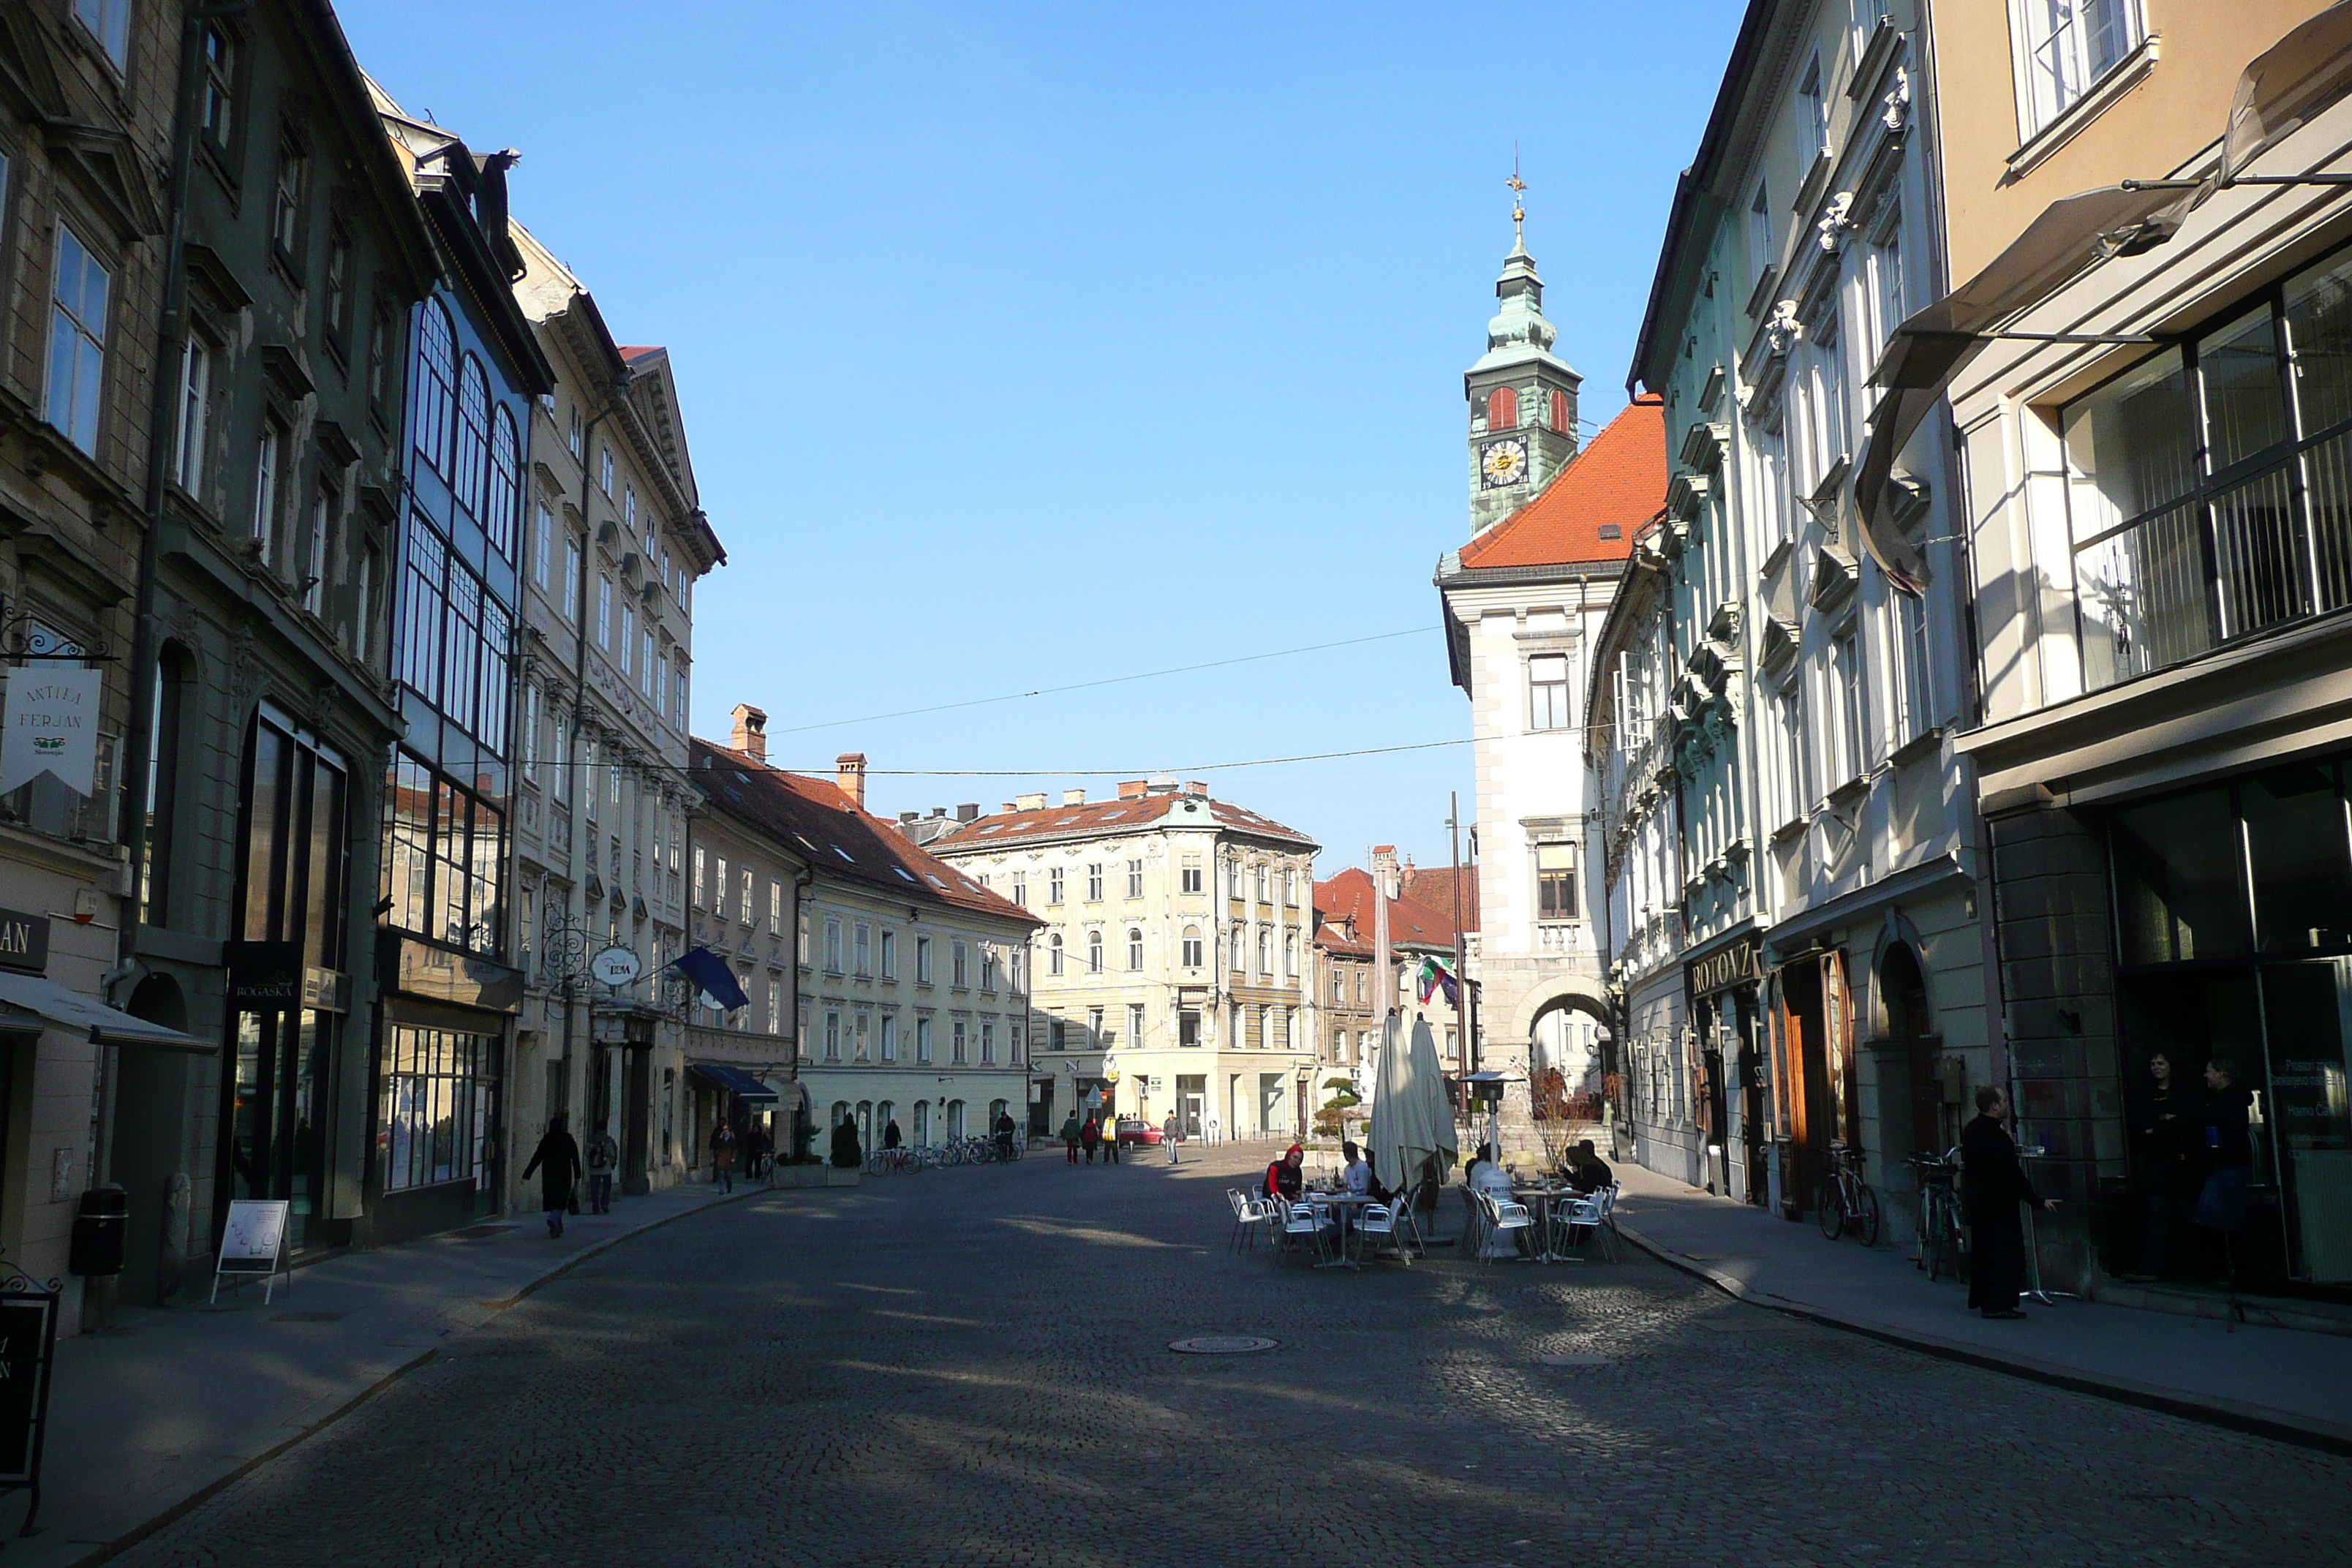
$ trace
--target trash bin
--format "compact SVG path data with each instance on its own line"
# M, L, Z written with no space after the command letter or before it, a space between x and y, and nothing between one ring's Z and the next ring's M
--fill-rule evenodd
M82 1194L70 1236L68 1270L82 1277L110 1277L120 1275L124 1268L129 1194L121 1185L108 1184L90 1189Z

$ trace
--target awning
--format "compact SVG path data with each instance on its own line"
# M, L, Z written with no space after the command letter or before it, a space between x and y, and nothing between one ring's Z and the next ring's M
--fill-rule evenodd
M743 1069L728 1064L698 1062L689 1064L688 1071L713 1087L734 1095L746 1102L773 1104L779 1098L777 1092Z
M0 971L0 1005L21 1015L32 1015L58 1025L87 1031L93 1043L145 1046L211 1055L218 1045L138 1017L68 989L44 977Z
M2352 86L2352 0L2342 0L2298 26L2245 68L2236 90L2224 138L2220 170L2221 184L2227 186L2269 145L2299 127Z

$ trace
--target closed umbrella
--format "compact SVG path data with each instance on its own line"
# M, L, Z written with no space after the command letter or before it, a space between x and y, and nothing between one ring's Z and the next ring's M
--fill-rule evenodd
M1401 1189L1420 1179L1426 1163L1435 1156L1450 1166L1458 1155L1457 1141L1433 1034L1425 1019L1414 1023L1409 1048L1403 1042L1402 1021L1391 1012L1384 1025L1369 1137L1374 1166Z

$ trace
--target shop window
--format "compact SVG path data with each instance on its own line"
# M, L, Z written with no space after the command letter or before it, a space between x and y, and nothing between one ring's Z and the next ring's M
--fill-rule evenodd
M2226 788L2217 788L2117 811L2111 826L2119 960L2128 966L2241 955L2249 952L2237 829Z
M2304 765L2278 770L2245 780L2239 790L2252 876L2257 942L2265 955L2290 955L2352 947L2352 843L2348 843L2346 807L2333 764Z

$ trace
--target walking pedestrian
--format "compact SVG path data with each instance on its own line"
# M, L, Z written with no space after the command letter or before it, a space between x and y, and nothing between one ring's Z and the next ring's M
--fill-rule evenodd
M614 1172L619 1159L618 1143L608 1130L600 1129L589 1138L584 1153L584 1165L587 1176L589 1211L596 1215L609 1214Z
M2002 1123L2009 1108L2004 1091L1990 1086L1978 1090L1975 1102L1980 1114L1964 1128L1961 1138L1964 1215L1970 1227L1973 1245L1969 1303L1988 1319L2014 1320L2026 1317L2017 1304L2028 1277L2024 1234L2018 1205L2023 1202L2054 1214L2059 1203L2039 1197L2021 1167L2014 1141Z
M722 1118L714 1129L711 1139L713 1168L712 1183L720 1186L722 1191L731 1194L738 1155L739 1141L731 1125Z
M1081 1128L1079 1136L1085 1151L1086 1163L1092 1165L1102 1139L1102 1130L1098 1121L1090 1116Z
M1115 1116L1106 1119L1106 1123L1102 1129L1102 1145L1106 1164L1119 1163L1118 1122Z
M1067 1163L1074 1165L1078 1163L1081 1131L1081 1124L1076 1112L1073 1110L1066 1119L1061 1129L1061 1138L1066 1142Z
M1179 1150L1181 1135L1181 1129L1177 1115L1171 1111L1165 1120L1162 1129L1162 1141L1166 1149L1168 1163L1172 1166L1179 1163Z
M521 1177L526 1183L536 1171L541 1178L542 1202L550 1238L560 1238L563 1234L565 1215L572 1200L572 1189L581 1170L581 1152L568 1128L568 1114L560 1110L551 1117L546 1130Z
M2235 1062L2230 1058L2216 1055L2205 1067L2200 1136L2208 1173L2191 1212L2196 1226L2221 1233L2226 1281L2234 1291L2237 1280L2233 1237L2245 1227L2252 1181L2251 1092L2235 1084Z

